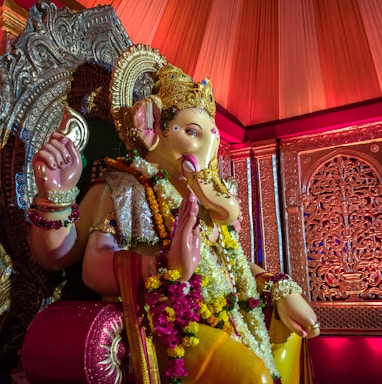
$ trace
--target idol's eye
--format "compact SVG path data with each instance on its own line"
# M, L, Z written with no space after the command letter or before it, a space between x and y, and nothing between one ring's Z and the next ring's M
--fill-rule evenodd
M201 134L202 132L202 128L197 124L195 124L191 123L186 126L185 129L186 134L192 137L195 137Z
M196 137L197 135L197 130L193 128L188 128L187 130L186 128L186 132L189 136L193 137Z

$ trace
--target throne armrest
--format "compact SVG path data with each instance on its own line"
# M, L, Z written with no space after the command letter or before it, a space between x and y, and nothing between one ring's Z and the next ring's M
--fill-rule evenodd
M101 382L107 384L122 382L127 383L131 382L127 371L128 365L128 347L124 336L122 308L118 303L109 303L97 301L59 301L45 307L35 316L28 329L23 343L22 356L23 370L30 384L77 384Z
M160 377L156 352L152 337L149 330L149 324L145 315L144 308L144 284L142 272L143 256L130 251L120 251L115 253L115 263L116 273L122 297L125 327L127 334L133 366L136 384L160 384Z

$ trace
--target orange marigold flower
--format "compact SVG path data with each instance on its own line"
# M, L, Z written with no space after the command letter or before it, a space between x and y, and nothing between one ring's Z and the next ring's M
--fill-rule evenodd
M158 223L163 223L163 219L161 214L159 213L158 213L154 214L155 221L156 219Z
M212 327L216 327L219 323L219 320L213 315L211 315L207 320L207 321Z
M186 336L182 338L182 342L183 346L188 347L197 346L199 343L199 339L197 337L191 336Z
M162 243L164 247L168 247L171 243L171 240L169 239L164 239L162 242Z
M150 208L154 214L160 214L158 208L158 204L153 201L149 201Z
M151 276L146 279L145 286L147 290L152 291L159 288L161 285L160 277L157 275L155 276Z
M233 327L229 324L224 324L222 328L222 330L224 330L227 334L232 335L233 333Z
M183 357L185 353L185 351L182 345L178 345L174 348L169 348L167 349L167 353L169 357Z
M178 280L181 276L180 272L177 270L168 270L165 274L164 276L166 280L174 282Z

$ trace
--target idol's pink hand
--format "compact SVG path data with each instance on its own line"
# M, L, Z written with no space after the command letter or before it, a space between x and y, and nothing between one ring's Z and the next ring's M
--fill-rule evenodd
M184 198L180 207L178 221L174 238L168 256L168 265L169 269L175 269L179 271L181 275L181 280L185 281L189 280L197 267L200 259L200 229L198 223L198 216L199 207L195 195L190 194Z
M39 197L46 197L49 191L64 191L72 189L78 183L82 170L81 156L71 140L58 133L53 133L49 140L34 156L32 162L35 175L38 192Z
M316 315L311 307L300 294L296 293L287 295L277 301L277 309L282 322L293 332L302 337L311 338L318 336L320 334L320 330Z

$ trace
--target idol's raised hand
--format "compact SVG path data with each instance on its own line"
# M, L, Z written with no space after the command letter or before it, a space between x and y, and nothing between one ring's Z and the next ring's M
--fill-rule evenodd
M56 191L68 191L75 187L81 175L82 169L81 156L79 152L75 147L72 140L56 132L52 134L49 140L34 156L32 162L38 190L38 197L42 198L46 198L49 192Z
M168 263L169 269L175 269L179 271L181 275L181 280L185 281L189 280L199 264L200 256L200 231L198 215L199 209L198 203L196 197L191 193L186 197L184 198L180 207L175 233L168 256Z

